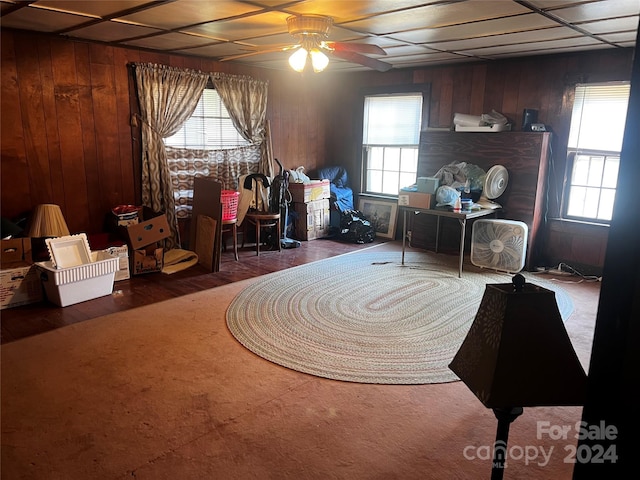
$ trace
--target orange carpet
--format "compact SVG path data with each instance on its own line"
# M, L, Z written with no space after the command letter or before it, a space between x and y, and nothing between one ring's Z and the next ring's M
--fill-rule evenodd
M254 279L73 325L2 346L2 478L15 479L307 479L467 479L489 478L496 419L460 382L410 386L349 383L312 376L275 365L248 351L233 338L225 324L225 311L232 299ZM570 479L572 470L565 448L576 440L553 440L537 434L537 422L572 426L580 419L581 409L577 407L528 409L512 424L509 441L511 455L504 479ZM561 284L572 296L576 309L566 325L581 360L586 368L595 320L599 284Z

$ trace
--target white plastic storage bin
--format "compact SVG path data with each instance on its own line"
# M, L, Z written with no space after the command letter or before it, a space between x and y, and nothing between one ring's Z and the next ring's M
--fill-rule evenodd
M119 258L104 251L91 252L93 262L68 268L56 268L51 261L35 263L39 270L47 299L59 306L64 307L111 294L113 289L115 274L119 268Z

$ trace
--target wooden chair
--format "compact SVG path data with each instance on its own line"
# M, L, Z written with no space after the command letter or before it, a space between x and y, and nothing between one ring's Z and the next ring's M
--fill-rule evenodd
M244 229L242 247L244 246L247 230L247 225L255 226L256 255L260 255L260 245L261 243L260 236L263 230L267 228L274 228L276 232L276 238L278 251L281 251L281 233L280 212L276 213L264 210L253 209L246 213L243 221ZM264 188L269 188L269 180L264 174L253 174L246 177L244 186L246 190L255 188L255 202L256 208L259 204L258 197L259 197L258 180L262 181Z
M223 238L222 243L223 251L226 247L226 243L224 240L224 234L229 232L232 236L234 256L236 261L238 261L237 236L237 218L227 220L222 220L222 234Z

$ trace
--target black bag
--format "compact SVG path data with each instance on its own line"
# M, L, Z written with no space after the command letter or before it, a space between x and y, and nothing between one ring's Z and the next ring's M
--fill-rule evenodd
M341 213L340 226L341 231L340 236L341 240L360 244L373 242L376 236L375 229L365 217L363 213L357 210L346 210Z

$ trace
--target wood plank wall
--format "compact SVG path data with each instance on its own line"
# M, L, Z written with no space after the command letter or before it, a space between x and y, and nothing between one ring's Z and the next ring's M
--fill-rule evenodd
M362 88L390 85L431 84L429 128L449 128L456 112L478 115L495 109L511 119L516 130L520 128L522 109L539 109L539 121L552 126L555 180L550 189L551 216L562 186L573 86L577 81L629 80L633 50L622 49L402 70L379 73L331 74L330 70L322 74L303 77L293 72L267 70L211 61L203 58L160 54L138 49L127 49L28 32L3 29L1 33L2 117L1 214L11 219L31 210L38 204L50 202L60 204L72 231L98 232L103 230L103 219L112 206L124 203L139 203L139 168L134 154L139 147L129 122L132 105L131 82L127 64L131 62L152 62L197 69L250 75L270 82L268 115L271 125L274 155L288 168L303 166L309 171L317 167L340 164L346 167L357 191L359 183L359 93ZM577 240L553 253L566 261L571 258L570 248L580 249L582 258L604 250L602 242L606 235L594 235L596 246ZM564 226L550 232L550 242L559 234L565 246L572 229Z
M320 79L313 77L301 81L300 74L252 68L200 58L162 54L136 49L124 49L96 43L70 40L55 36L3 29L1 43L2 104L1 187L2 216L11 219L19 218L41 203L55 203L61 206L71 232L97 233L104 230L104 219L113 206L124 204L139 204L139 147L136 129L130 127L130 112L137 109L129 62L148 62L195 69L245 75L269 81L268 117L270 121L274 156L288 169L303 165L313 168L324 159L324 120L326 104L317 92L322 90Z
M526 108L539 110L538 121L550 126L552 132L551 181L549 188L548 225L544 232L548 249L548 263L553 264L564 261L603 267L608 227L564 222L559 226L560 202L566 167L566 149L575 84L579 82L596 82L630 80L633 49L620 49L536 57L528 57L489 62L392 71L385 74L371 73L354 74L329 84L336 97L334 104L339 106L327 121L327 158L346 167L349 172L353 188L358 191L361 161L358 148L361 138L359 128L359 100L362 90L376 86L411 85L431 84L428 128L451 128L455 113L478 115L496 110L504 115L512 122L513 130L521 130L522 112Z

